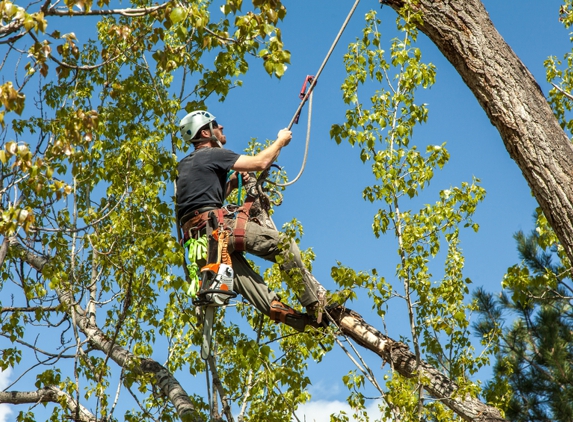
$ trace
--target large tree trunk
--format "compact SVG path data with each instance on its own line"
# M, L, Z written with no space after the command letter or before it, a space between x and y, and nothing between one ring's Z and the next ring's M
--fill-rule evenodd
M497 128L510 155L518 164L534 195L571 261L573 261L573 146L560 126L540 88L530 72L506 43L493 25L486 10L480 0L419 0L417 7L422 13L423 22L418 28L429 37L456 69L473 93L493 124ZM399 13L405 0L381 0Z

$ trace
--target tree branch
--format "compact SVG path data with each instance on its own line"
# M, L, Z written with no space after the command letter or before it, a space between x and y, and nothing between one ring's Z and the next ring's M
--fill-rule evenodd
M103 352L118 365L140 375L150 373L154 375L158 387L169 399L173 404L182 420L189 422L204 422L195 409L188 395L174 376L164 367L152 359L140 359L129 351L108 339L98 326L91 323L89 314L79 305L75 301L71 292L60 289L56 289L59 299L67 313L74 316L74 322L82 333L86 336L92 347ZM15 240L10 246L18 250L22 259L34 268L40 272L49 260L31 252ZM0 404L2 401L2 396L0 396Z
M9 23L6 25L1 25L0 28L0 38L6 37L7 36L19 30L23 27L23 20L19 19L20 20L14 20ZM25 33L25 32L16 37L16 39L21 38Z
M5 392L0 392L0 403L17 404L53 403L60 404L65 401L67 408L74 419L82 422L98 422L103 420L98 419L86 408L80 404L67 393L54 386L49 386L36 391L21 392L17 391Z
M505 421L497 409L483 403L479 400L468 395L462 398L458 394L458 385L423 360L418 367L416 357L404 343L397 342L381 333L373 327L366 323L360 315L353 311L346 309L330 313L343 333L364 347L379 355L383 360L391 365L392 369L407 378L417 377L418 372L422 379L430 380L424 387L432 397L441 401L466 421L481 422L494 422Z
M63 17L86 16L95 16L118 15L129 17L139 17L144 16L166 7L171 3L163 3L163 4L151 7L118 9L98 10L90 10L86 11L72 10L68 8L49 8L45 3L41 8L41 9L45 16ZM11 34L20 30L24 27L24 19L16 19L5 25L0 25L0 38L3 38ZM5 43L17 40L27 33L32 34L30 31L24 31L12 40L3 41L2 43Z
M2 268L6 257L9 245L9 241L10 241L9 237L4 237L2 244L0 247L0 268Z
M554 83L552 83L552 86L559 91L564 95L570 100L573 100L573 96L570 94L566 92L561 88Z
M207 369L211 371L212 375L212 380L213 384L219 395L221 399L222 411L230 422L233 419L231 411L231 407L226 393L220 378L217 370L215 358L211 354L207 361L208 367Z
M9 248L14 249L15 253L25 262L36 270L41 273L44 267L48 263L49 259L48 258L34 253L28 249L23 246L16 238L11 238L9 244Z
M112 9L104 10L105 9L84 11L78 10L71 10L67 8L49 8L43 13L47 16L67 17L74 16L94 16L119 15L129 17L139 17L144 16L166 7L172 3L168 2L152 7L116 9Z

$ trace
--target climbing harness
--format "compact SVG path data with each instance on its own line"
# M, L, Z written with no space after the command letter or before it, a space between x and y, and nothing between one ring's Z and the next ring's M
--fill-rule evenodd
M228 304L229 300L237 296L233 289L233 279L234 275L231 263L231 259L227 251L229 232L224 226L222 209L208 211L206 235L208 239L206 250L206 264L201 269L201 280L199 289L196 293L193 300L194 305L204 308L203 319L203 339L201 349L201 356L205 361L210 356L211 349L213 326L216 308Z
M234 250L239 251L246 251L246 245L245 238L246 230L246 225L250 218L250 210L255 198L253 195L247 195L244 202L241 205L242 183L242 177L241 173L237 172L238 186L237 201L235 212L235 225L233 229L234 241ZM231 171L228 176L229 177L234 171Z

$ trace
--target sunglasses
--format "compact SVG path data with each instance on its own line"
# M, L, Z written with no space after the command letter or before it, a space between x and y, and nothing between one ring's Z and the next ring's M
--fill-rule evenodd
M219 127L218 123L214 120L210 123L212 123L212 128L215 129Z

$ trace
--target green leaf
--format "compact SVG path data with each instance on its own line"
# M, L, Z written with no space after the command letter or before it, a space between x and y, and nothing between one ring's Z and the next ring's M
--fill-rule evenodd
M176 24L184 20L186 15L186 11L182 8L181 7L177 7L172 9L169 16L171 21L175 24Z

